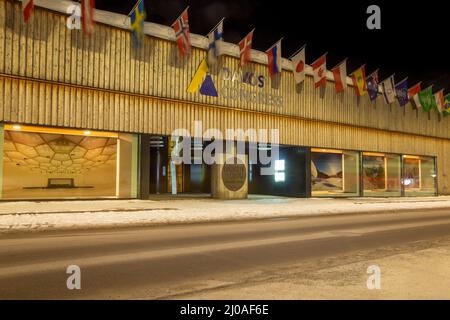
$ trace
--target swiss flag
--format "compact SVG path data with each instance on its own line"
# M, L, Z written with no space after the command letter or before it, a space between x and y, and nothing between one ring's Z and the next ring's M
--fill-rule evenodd
M23 0L22 3L23 19L25 23L28 22L29 18L30 18L34 7L34 0Z
M336 92L339 93L344 91L347 86L347 77L346 64L346 60L345 60L332 69L333 77L335 81Z
M327 76L326 61L326 54L324 54L312 64L314 76L314 80L315 88L318 88L326 84L326 79L327 81L326 74Z
M251 58L252 40L254 31L253 29L250 33L239 42L240 54L240 58L241 66L243 66L249 62Z

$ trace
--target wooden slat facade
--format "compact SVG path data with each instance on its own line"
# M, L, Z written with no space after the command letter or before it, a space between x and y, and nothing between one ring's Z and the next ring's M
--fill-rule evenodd
M386 105L381 97L371 104L368 97L357 98L351 87L343 94L335 94L333 82L328 83L325 92L314 89L312 79L308 76L302 88L295 88L292 72L283 72L279 88L273 88L265 65L252 64L251 70L266 77L264 88L256 88L237 82L223 81L220 76L213 73L213 78L219 90L219 98L186 93L189 83L206 52L195 47L189 59L179 60L175 43L147 36L142 50L132 49L129 31L98 24L93 37L87 38L79 31L66 28L66 16L37 7L29 23L22 24L20 2L0 0L0 121L14 123L139 133L169 134L177 128L185 128L193 132L194 120L203 120L203 128L232 129L280 129L280 144L438 156L439 192L443 194L450 193L450 170L446 164L450 157L450 127L448 119L439 119L438 115L413 110L411 104L402 109L398 104ZM284 97L282 106L269 106L256 103L225 99L220 90L225 85ZM233 70L239 70L239 60L233 57L225 57L221 64Z

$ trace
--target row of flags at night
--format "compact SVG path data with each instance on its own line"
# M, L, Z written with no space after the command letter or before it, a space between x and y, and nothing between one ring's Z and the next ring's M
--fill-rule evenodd
M421 109L426 112L436 111L445 116L450 115L450 93L444 96L444 89L433 94L432 85L422 90L420 82L409 88L407 78L395 84L394 74L380 82L377 70L366 76L365 64L350 74L357 96L368 95L371 101L376 100L380 94L379 88L381 85L383 98L387 104L392 104L397 100L402 107L411 102L416 109ZM172 24L179 52L182 57L189 55L191 46L188 11L188 6ZM144 0L138 0L129 14L131 29L134 45L140 47L144 39L144 24L146 16ZM224 18L207 34L208 44L207 65L215 65L223 52L223 26ZM306 46L304 46L289 58L292 64L295 85L301 84L305 79L306 53L305 55ZM282 69L281 39L266 51L268 62L268 70L271 77L281 73ZM92 35L94 28L94 16L95 0L81 0L82 26L85 34ZM314 87L319 88L326 85L327 79L327 52L311 64L313 71ZM337 93L344 92L347 87L347 58L331 69L332 74L335 81L335 89ZM254 30L253 28L239 43L240 63L243 67L251 61L251 54ZM35 0L22 0L23 20L27 23L32 13Z

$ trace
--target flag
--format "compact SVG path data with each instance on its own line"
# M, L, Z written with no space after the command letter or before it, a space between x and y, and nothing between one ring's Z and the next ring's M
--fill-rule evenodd
M443 89L434 94L436 105L436 110L440 113L442 113L444 109L444 107L445 101L443 91L444 91Z
M303 82L305 78L305 47L303 47L298 53L291 58L292 66L293 68L294 78L296 85L297 85Z
M172 27L174 30L177 44L179 52L181 56L186 56L190 51L191 46L190 37L190 33L188 17L188 7L182 13L176 20L172 25Z
M378 74L378 70L376 70L366 78L367 90L371 101L373 101L377 99L379 92L379 86L378 88L379 81Z
M33 11L34 5L34 0L23 0L22 2L23 20L26 24L27 23Z
M448 94L444 97L444 104L443 115L446 116L450 115L450 93Z
M352 75L353 82L355 89L355 91L357 96L362 96L366 94L367 92L366 78L365 71L365 64L358 69L354 71L351 75Z
M243 66L247 64L251 59L252 40L253 36L254 30L253 30L239 42L240 56L240 60L241 66Z
M421 106L422 105L423 112L427 112L433 109L437 109L435 97L433 95L432 90L432 86L429 87L423 90L418 94Z
M90 35L94 32L94 18L95 0L82 0L81 4L82 14L82 22L83 30L85 34Z
M144 32L143 32L146 15L144 3L144 0L139 0L138 2L132 10L129 15L131 20L131 27L133 39L136 47L140 47L144 38Z
M218 59L222 54L223 48L222 49L223 43L223 18L219 23L208 35L209 44L208 55L208 64L213 65L213 64L217 63Z
M385 101L388 104L392 104L395 100L396 96L395 92L394 77L393 75L381 82L382 91Z
M408 89L407 78L405 78L405 79L395 85L395 88L397 99L401 107L405 106L409 101L408 96Z
M281 40L279 40L279 41L266 51L268 59L268 62L269 74L271 77L281 72L281 65L282 61L281 56Z
M314 80L315 88L318 88L324 85L326 85L327 78L326 77L327 73L326 64L326 54L324 54L314 62L312 64L314 76Z
M408 89L408 98L412 101L415 108L418 109L422 107L422 106L419 99L419 94L421 90L421 82L420 82Z
M332 69L333 76L335 81L335 86L337 94L338 93L343 92L347 87L347 71L346 62L347 60L342 61L342 62Z

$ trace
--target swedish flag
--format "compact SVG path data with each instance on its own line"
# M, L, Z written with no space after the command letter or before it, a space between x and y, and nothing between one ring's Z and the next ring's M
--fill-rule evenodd
M136 47L140 47L144 38L144 31L143 33L144 24L146 16L145 8L144 4L144 0L139 0L138 2L132 10L129 15L131 20L131 27L134 43Z

